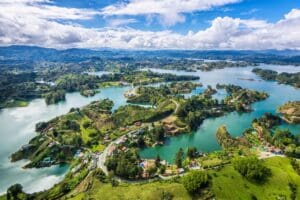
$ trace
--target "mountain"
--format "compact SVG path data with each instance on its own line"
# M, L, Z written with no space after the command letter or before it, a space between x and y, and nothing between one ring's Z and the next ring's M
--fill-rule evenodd
M102 49L95 50L87 49L77 49L77 48L62 50L32 46L9 46L7 47L0 47L0 62L8 64L18 62L39 62L43 61L54 62L79 62L93 59L116 58L114 59L127 58L139 59L144 58L160 58L164 57L173 58L195 58L202 59L225 60L239 60L259 63L263 62L266 63L289 64L300 64L300 51L292 50L263 50L259 51L247 50L174 50L132 50Z

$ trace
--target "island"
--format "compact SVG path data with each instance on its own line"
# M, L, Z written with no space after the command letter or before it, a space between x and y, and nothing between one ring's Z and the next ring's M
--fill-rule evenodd
M281 106L277 109L278 113L282 114L282 118L288 123L296 124L300 124L300 101L292 101L294 102L289 102Z
M286 73L288 72L279 73L275 71L266 69L254 68L252 71L263 79L266 80L275 81L279 83L280 84L285 84L290 85L296 88L300 88L300 72L296 73Z

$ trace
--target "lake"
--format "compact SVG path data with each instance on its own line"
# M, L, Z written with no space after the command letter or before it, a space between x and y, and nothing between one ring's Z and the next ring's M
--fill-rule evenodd
M101 89L101 92L92 97L83 97L78 92L74 93L68 93L66 96L66 101L53 105L47 106L43 99L36 99L30 102L28 107L4 109L0 111L0 194L5 192L8 187L15 183L21 183L26 192L35 192L50 188L56 183L62 180L68 169L68 165L60 166L55 166L39 169L21 169L27 161L22 161L14 163L10 163L9 156L36 135L34 130L36 122L47 121L55 117L66 113L73 107L81 107L95 100L106 98L113 100L115 104L113 110L126 103L123 93L131 88L129 87L111 87ZM229 68L208 72L188 72L152 69L151 70L163 73L168 73L192 75L200 75L200 81L204 84L204 88L197 88L191 94L197 94L202 92L207 85L215 86L217 83L236 84L244 87L268 92L271 96L266 100L253 104L254 111L250 113L239 114L235 112L222 117L208 119L204 121L196 132L170 138L165 145L141 150L141 156L144 158L154 158L158 154L164 159L172 162L174 155L180 147L185 149L189 146L195 146L201 151L206 152L220 149L215 139L215 134L216 130L220 125L225 124L232 135L237 136L241 134L244 129L250 127L252 120L266 112L275 112L277 106L282 104L290 100L300 100L300 90L287 85L278 85L277 83L264 81L251 72L252 67L244 68ZM300 67L288 66L261 65L266 68L280 71L295 72L300 71ZM300 133L300 125L284 125L284 127L289 129L295 134ZM223 98L227 94L223 91L219 90L215 97L219 99ZM247 79L255 79L251 82Z
M169 138L168 138L164 146L158 146L151 148L146 148L140 151L141 158L155 158L158 153L161 158L166 160L172 164L175 155L179 148L187 149L187 147L195 146L200 151L207 152L221 149L215 138L215 134L218 127L225 125L230 133L234 136L239 136L246 128L250 128L252 120L261 116L266 112L275 113L278 106L283 104L288 101L295 100L300 100L300 89L296 89L290 86L284 85L280 85L275 82L265 81L261 79L250 71L254 68L252 67L246 67L244 68L229 68L207 72L185 72L169 70L153 69L149 69L156 72L191 75L200 75L200 81L205 88L208 84L214 87L217 83L226 84L235 84L243 87L261 91L265 91L271 95L268 99L252 104L253 112L247 113L241 113L233 112L221 117L208 119L203 122L197 131L191 133ZM263 68L275 70L279 72L300 72L300 67L288 66L262 65ZM283 128L288 128L293 134L300 134L300 125L293 125L285 124L280 127ZM226 94L225 90L220 90L214 97L221 100ZM204 89L198 88L191 93L194 94L201 93Z

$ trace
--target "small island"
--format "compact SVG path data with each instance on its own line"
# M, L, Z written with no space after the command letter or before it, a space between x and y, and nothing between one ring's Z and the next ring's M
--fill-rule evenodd
M292 101L294 102L289 102L281 106L277 109L278 113L282 114L282 118L288 123L295 124L300 124L300 101Z

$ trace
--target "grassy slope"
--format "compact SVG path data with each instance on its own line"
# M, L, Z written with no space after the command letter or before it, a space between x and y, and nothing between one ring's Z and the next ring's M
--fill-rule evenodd
M290 166L290 161L286 158L277 157L273 157L266 160L266 165L270 167L272 171L272 175L268 181L264 184L260 185L252 183L243 178L240 174L235 171L232 166L228 166L217 172L211 172L213 179L212 189L217 199L228 199L232 200L237 199L243 199L241 200L251 199L251 195L255 195L259 199L275 199L280 195L285 195L286 199L290 199L290 195L291 193L288 184L290 181L298 185L297 198L295 199L300 199L300 176L296 174L291 165ZM214 173L217 175L215 177Z
M288 184L290 182L297 184L298 188L296 199L300 199L300 176L296 174L291 165L289 159L280 157L274 157L265 160L267 166L271 168L272 172L272 175L266 183L261 185L250 182L242 177L239 173L235 171L230 164L219 171L209 171L212 178L212 190L215 195L217 200L250 200L252 196L256 196L258 200L278 199L279 196L284 197L281 199L290 199L290 195L291 193ZM182 184L169 182L156 182L141 184L122 184L116 187L112 187L111 184L104 184L95 179L95 180L91 187L88 191L81 193L75 197L71 198L73 200L91 199L112 200L122 199L123 200L131 199L152 200L161 199L161 195L164 190L173 194L175 200L189 200L191 198L185 189ZM5 199L5 197L0 197L0 200Z
M117 187L113 187L109 184L103 184L98 181L94 181L93 186L90 191L81 194L72 199L77 200L85 199L82 197L90 197L86 199L93 199L112 200L123 199L121 200L141 199L154 200L161 199L161 195L163 191L168 191L174 195L174 200L179 199L177 200L186 199L190 199L190 198L187 192L181 184L177 183L156 182L144 184L139 184L121 185Z

